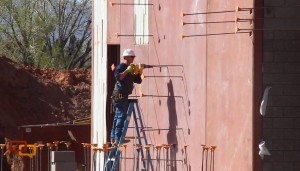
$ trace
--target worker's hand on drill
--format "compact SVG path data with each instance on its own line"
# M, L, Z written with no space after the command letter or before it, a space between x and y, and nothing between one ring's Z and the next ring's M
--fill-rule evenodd
M128 73L132 73L133 69L134 69L133 65L129 65L126 70Z

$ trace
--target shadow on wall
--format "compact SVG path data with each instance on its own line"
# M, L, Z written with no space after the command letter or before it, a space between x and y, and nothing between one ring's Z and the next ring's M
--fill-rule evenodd
M172 144L172 146L170 146L174 148L170 148L170 171L175 171L177 170L176 155L178 151L178 142L176 133L176 129L178 122L177 120L176 103L174 95L173 84L171 79L167 85L168 87L168 94L167 103L169 114L169 130L167 134L167 140L168 144Z

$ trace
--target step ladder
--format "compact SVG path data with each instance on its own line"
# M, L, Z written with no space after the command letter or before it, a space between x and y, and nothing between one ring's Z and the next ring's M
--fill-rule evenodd
M138 144L142 146L141 133L143 134L144 144L144 145L148 145L146 135L144 131L139 131L144 129L140 108L138 103L138 99L130 99L128 100L129 104L127 115L127 117L125 121L124 126L121 137L120 138L119 145L111 150L111 151L107 157L107 158L105 166L105 171L119 171L118 165L121 153L122 152L118 149L120 148L120 144L122 145L124 142L127 131L131 117L132 113L133 114L134 122L137 136L135 137L138 141ZM153 167L150 152L147 157L147 160L142 161L144 168L146 168L146 162L148 162L147 165L148 170L145 171L153 171ZM141 155L142 159L145 159L143 150L141 150ZM138 160L137 163L139 162Z

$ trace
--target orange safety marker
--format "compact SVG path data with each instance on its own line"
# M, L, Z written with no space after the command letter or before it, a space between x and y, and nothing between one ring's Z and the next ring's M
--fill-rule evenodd
M19 149L18 154L20 156L27 156L31 158L36 155L37 147L36 145L32 144L27 144L25 145L19 145ZM26 148L28 148L32 149L32 153L28 152L30 153L25 153L23 152L25 148L26 149L27 152L27 149Z

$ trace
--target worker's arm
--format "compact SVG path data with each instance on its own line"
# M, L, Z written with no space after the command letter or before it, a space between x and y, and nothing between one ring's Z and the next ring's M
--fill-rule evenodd
M126 75L130 73L126 70L125 71L119 74L119 80L123 80L126 76Z
M134 66L130 65L128 66L127 66L126 70L122 71L124 72L119 72L119 74L116 75L117 80L122 80L128 75L126 74L130 74L132 72L133 68L133 67ZM118 68L116 71L118 73L118 69L119 70Z

